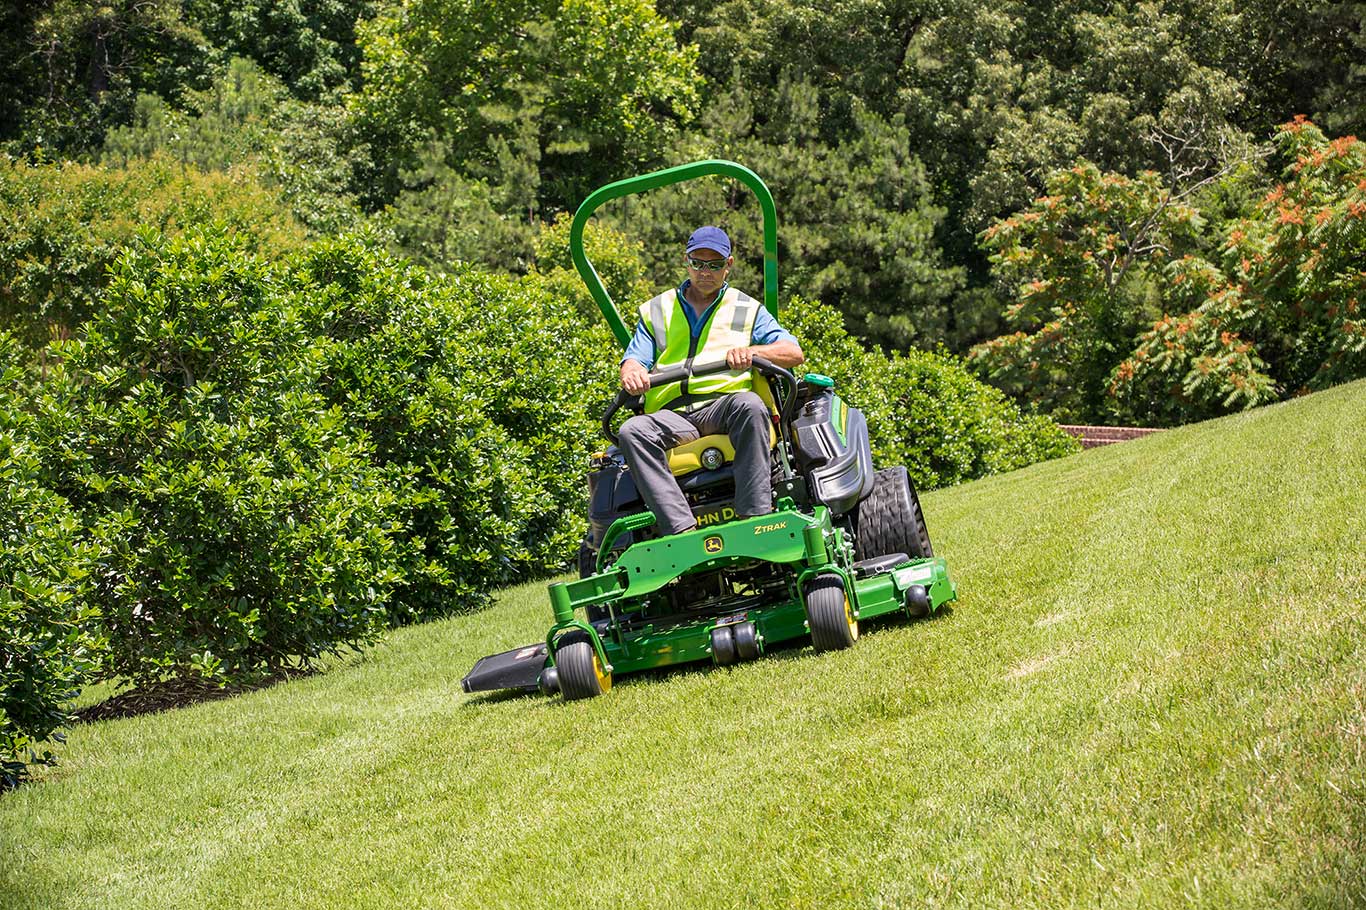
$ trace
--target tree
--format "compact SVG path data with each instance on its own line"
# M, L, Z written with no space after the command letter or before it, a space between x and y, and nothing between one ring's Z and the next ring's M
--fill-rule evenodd
M534 124L534 155L524 148L523 159L536 159L541 183L538 206L550 210L569 207L601 183L660 161L696 108L695 51L677 45L671 27L646 0L503 0L494 4L472 0L421 0L386 10L359 30L364 84L353 105L362 133L374 147L387 150L386 175L373 200L385 202L396 194L399 170L413 165L416 152L432 130L449 148L447 163L465 176L500 186L500 142L512 147L525 145L519 114L529 102L540 108Z
M1226 413L1366 375L1366 198L1366 145L1351 135L1330 141L1313 123L1299 117L1281 128L1276 138L1277 151L1287 162L1284 181L1266 194L1252 214L1229 227L1218 265L1196 255L1182 258L1168 267L1167 286L1177 315L1165 315L1140 337L1134 350L1114 371L1110 389L1126 415L1163 422Z
M1102 421L1107 411L1107 380L1115 364L1125 356L1151 304L1153 270L1172 255L1174 245L1191 238L1201 225L1199 215L1156 171L1146 171L1134 178L1103 171L1083 160L1070 169L1055 172L1048 180L1048 194L1019 214L995 223L982 235L1003 280L1013 285L1015 301L1007 310L1007 320L1018 330L972 349L972 361L995 385L1073 422Z
M377 0L233 0L182 0L185 18L202 32L209 43L208 63L219 70L235 57L249 58L289 87L295 99L319 101L328 91L350 83L357 75L360 56L355 33L357 22L371 18L376 13Z
M1129 174L1166 168L1163 151L1149 139L1158 128L1184 137L1196 101L1208 136L1270 123L1261 109L1248 103L1248 90L1268 69L1265 20L1251 23L1243 5L1229 0L1168 0L1121 6L1089 0L1074 0L1045 6L999 2L899 0L726 0L718 9L682 0L671 0L663 9L684 22L684 36L698 44L703 68L719 101L739 93L757 123L784 117L784 80L813 86L821 97L814 139L837 148L856 134L859 109L905 126L913 155L923 163L930 204L943 212L935 220L934 245L947 265L962 270L942 333L926 332L922 315L913 344L943 341L961 350L999 331L987 260L976 243L979 231L1040 195L1046 175L1082 157L1101 168ZM907 344L905 327L880 336L855 308L844 307L859 331L887 344Z
M300 222L319 234L332 233L356 224L360 215L351 186L366 165L365 150L348 141L349 127L340 105L294 100L282 83L247 58L232 58L206 90L185 92L180 110L155 95L139 94L130 124L110 129L106 136L101 160L119 166L160 155L209 172L235 168L253 170L266 185L275 189Z
M826 143L821 137L825 97L812 83L783 78L778 95L762 116L750 107L746 94L738 89L718 101L705 130L677 152L680 158L720 157L736 160L754 170L774 194L779 216L779 276L786 292L814 297L843 313L855 333L874 342L902 348L913 343L929 347L950 337L956 325L949 301L962 281L962 272L944 262L934 236L944 212L933 203L925 169L911 149L912 139L900 119L889 122L853 101L852 126L840 142ZM761 281L763 249L761 212L752 194L737 182L714 179L694 182L626 200L604 210L605 219L616 229L643 241L652 276L659 282L678 281L681 244L693 226L717 222L731 234L740 262L731 282L755 290Z
M420 152L417 165L401 171L401 192L379 220L393 233L398 250L423 265L441 272L459 262L478 263L500 271L519 273L525 271L531 261L536 225L520 208L529 201L534 211L534 196L529 200L517 189L534 186L539 175L532 167L523 172L526 182L511 180L491 187L488 180L467 176L449 164L449 146L434 135Z
M180 0L115 0L93 4L80 0L57 0L44 4L41 12L24 22L28 27L24 50L13 62L15 81L9 89L24 99L24 116L5 137L23 151L42 149L46 153L83 153L98 147L108 126L127 121L139 92L177 98L182 88L202 85L202 36L182 19Z

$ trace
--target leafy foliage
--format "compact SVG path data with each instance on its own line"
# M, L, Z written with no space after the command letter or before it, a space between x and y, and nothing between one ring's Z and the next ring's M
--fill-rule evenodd
M421 0L387 9L360 29L364 85L354 104L364 134L394 153L389 166L411 164L411 154L431 129L447 144L449 163L467 177L498 183L510 160L529 165L540 188L538 200L553 207L564 207L606 180L656 160L677 137L679 125L689 120L696 105L695 50L677 45L670 26L646 0L515 0L494 4L464 0ZM506 181L515 190L520 181Z
M1333 140L1302 117L1280 129L1276 148L1287 165L1285 182L1247 205L1258 170L1246 167L1219 181L1199 181L1210 191L1192 195L1151 171L1134 178L1102 173L1087 161L1050 177L1049 193L1024 212L993 225L983 236L1002 279L1016 282L1016 302L1006 313L1019 331L975 348L972 361L996 384L1067 419L1101 421L1114 418L1167 425L1247 408L1364 375L1366 367L1359 302L1362 296L1363 217L1366 213L1366 155L1354 136ZM1210 226L1200 205L1218 218Z
M838 315L819 305L795 297L783 311L783 323L800 338L807 357L805 369L832 376L841 395L866 413L875 463L882 465L904 464L920 489L936 489L1076 452L1079 444L1046 417L1026 414L1000 392L976 380L959 359L943 353L910 352L887 355L878 350L867 350L845 330Z
M79 526L67 502L42 486L40 450L32 443L23 404L30 391L20 364L25 360L22 346L11 336L0 331L0 791L24 779L30 764L51 762L52 754L44 745L61 736L59 729L69 723L68 702L99 664L103 643L91 627L97 613L86 597L92 552L80 538Z
M842 160L861 108L908 131L932 192L930 203L941 210L931 241L894 249L905 259L941 257L964 276L936 290L953 301L948 307L901 293L883 270L860 267L849 277L868 276L881 297L865 295L854 306L843 283L819 292L823 300L837 302L859 335L883 344L929 346L941 341L959 352L1002 332L985 252L978 247L979 232L1043 194L1047 175L1085 158L1103 171L1133 176L1147 169L1166 173L1176 146L1218 162L1237 159L1242 146L1296 113L1313 112L1344 132L1362 129L1359 11L1350 5L1314 2L1293 5L1206 0L1114 6L1081 0L1042 7L1000 2L883 3L878 0L730 0L709 8L683 0L665 0L660 10L684 23L682 35L700 48L699 64L718 103L701 125L708 150L744 134L744 117L729 116L739 98L758 124L783 124L791 115L783 100L790 84L810 84L820 97L816 139ZM821 225L833 245L861 234L862 225ZM913 333L876 308L900 308ZM801 223L809 211L788 209L784 218ZM742 161L762 160L747 149Z
M1202 226L1197 210L1180 199L1157 172L1147 171L1134 178L1102 171L1085 161L1050 176L1047 193L1027 210L993 225L982 236L1003 279L1015 284L1015 302L1005 314L1018 331L973 349L973 362L1000 387L1077 423L1105 414L1108 377L1142 324L1152 273L1178 241L1189 240Z
M0 159L0 319L34 348L43 345L52 334L67 335L108 306L104 294L109 266L141 228L154 228L173 234L195 224L218 222L250 247L274 254L302 245L304 233L278 202L247 172L202 173L160 157L116 168L100 168L72 163L35 166Z
M219 232L166 240L144 239L116 261L105 307L87 326L84 337L53 346L57 361L36 405L35 435L43 446L43 482L70 502L97 552L92 561L89 599L102 607L101 627L111 645L100 675L145 684L188 673L223 682L243 682L374 639L385 625L387 597L396 580L394 541L387 512L392 498L366 444L317 390L326 350L305 331L295 296L264 260L251 256L241 243Z
M127 120L138 94L148 92L177 98L182 86L194 83L203 76L199 58L200 34L182 20L179 0L115 0L93 4L80 0L49 0L36 4L14 24L20 27L13 56L8 59L8 87L25 103L3 138L12 140L19 151L79 153L97 149L107 128Z
M364 156L346 143L348 126L337 106L291 99L285 86L246 58L232 58L207 90L185 92L183 110L173 108L159 96L144 94L137 98L131 123L108 131L102 154L104 163L130 167L142 160L163 156L203 171L248 170L255 172L265 186L275 189L296 218L314 232L325 233L355 225L360 216L351 186L357 170L364 168Z
M1221 163L1295 113L1308 113L1340 134L1363 128L1360 10L1352 3L1211 0L1119 6L1072 0L1044 9L1004 2L885 3L880 0L726 0L706 7L683 0L502 0L477 4L462 0L292 0L282 3L163 0L95 4L43 0L1 13L0 61L14 90L0 102L0 137L16 155L92 154L101 149L123 161L131 148L160 149L210 167L251 164L309 229L322 235L355 226L359 208L380 216L404 253L441 269L456 259L521 272L529 268L537 225L572 207L597 185L647 168L721 154L754 166L781 194L786 289L832 303L861 338L897 348L946 345L958 353L1002 333L1005 302L997 295L978 233L1044 192L1047 175L1083 159L1112 174L1166 173L1175 148ZM690 222L738 215L745 204L727 189L723 205L651 204L649 213L679 218L629 228L655 259ZM220 107L223 85L237 81L247 60L267 87L259 113L244 118Z
M144 93L137 98L132 124L111 129L105 138L103 158L106 163L122 165L160 153L201 170L224 170L247 159L262 140L271 113L285 98L284 88L248 60L235 58L209 89L202 92L187 92L184 101L187 111L177 111L157 96Z
M1330 141L1314 124L1298 119L1282 127L1277 138L1278 151L1289 161L1285 181L1266 195L1253 214L1230 227L1222 253L1222 266L1192 255L1172 264L1167 276L1173 303L1186 303L1186 313L1165 316L1140 337L1131 355L1115 369L1111 389L1128 415L1166 422L1236 410L1366 375L1366 269L1366 146L1352 136Z
M348 83L357 72L360 54L355 39L356 22L373 17L377 5L375 0L238 0L229 4L209 0L182 0L185 15L203 34L209 49L209 65L218 68L233 58L249 58L290 87L295 98L317 100L328 91Z
M392 482L396 501L390 512L409 547L394 605L399 618L465 611L486 605L491 587L562 566L581 532L582 469L615 375L605 332L585 324L572 300L550 298L536 287L467 268L441 280L380 253L362 237L318 244L301 260L313 332L331 340L323 382L330 401L373 442L375 462Z
M584 252L619 310L630 311L634 305L649 298L654 291L649 280L643 241L632 238L596 220L590 220L585 226L583 236ZM580 312L595 326L601 324L600 309L573 265L570 243L571 216L563 213L552 222L543 222L535 242L534 263L527 280L541 285L556 300L572 300Z
M140 96L158 96L177 108L227 70L232 58L247 58L289 88L290 98L307 103L322 102L355 78L360 52L355 40L356 21L373 15L374 0L298 0L222 3L211 0L116 0L95 4L72 0L40 0L11 5L3 12L0 66L11 92L0 106L0 137L16 154L82 154L98 151L109 128L129 125Z
M773 107L760 116L739 91L725 101L726 114L714 118L705 144L688 152L695 157L712 156L737 160L759 173L776 198L783 227L779 234L780 279L786 292L816 298L837 308L860 336L878 339L897 347L946 341L956 330L949 301L963 279L962 271L944 263L933 238L944 212L933 204L925 168L912 152L911 136L900 118L889 122L854 101L849 132L837 145L821 139L824 100L813 84L784 80ZM762 216L753 195L736 181L710 180L631 198L604 210L613 227L643 240L653 273L659 280L678 271L682 241L696 225L715 223L729 231L744 267L735 274L736 282L757 281L762 272Z
M535 225L520 211L517 201L508 197L511 189L507 184L491 185L487 179L469 177L447 163L446 145L434 136L421 150L415 166L400 173L402 190L378 221L392 233L398 250L419 263L440 271L457 262L478 263L501 271L522 272L531 260Z

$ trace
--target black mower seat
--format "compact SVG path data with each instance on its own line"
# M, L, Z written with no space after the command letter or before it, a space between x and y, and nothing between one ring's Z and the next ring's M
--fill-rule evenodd
M679 487L685 492L697 492L719 484L734 482L734 463L728 463L717 469L696 471L678 478Z
M910 557L904 553L893 553L858 561L853 564L853 568L857 577L868 577L885 572L902 563L909 561Z

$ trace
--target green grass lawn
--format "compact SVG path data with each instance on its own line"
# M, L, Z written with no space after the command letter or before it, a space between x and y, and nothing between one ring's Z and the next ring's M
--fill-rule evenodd
M507 591L489 612L400 631L383 646L316 676L217 703L74 729L55 773L0 799L0 908L204 908L1047 907L1366 907L1366 384L1358 383L1294 402L1094 451L923 497L930 530L961 586L955 610L934 620L869 628L852 651L815 655L808 646L728 670L702 669L620 681L609 696L587 702L463 696L458 681L479 656L539 639L551 619L542 584Z

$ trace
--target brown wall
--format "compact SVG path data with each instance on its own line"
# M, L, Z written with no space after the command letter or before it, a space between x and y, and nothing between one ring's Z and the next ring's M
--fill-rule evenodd
M1063 430L1080 439L1085 449L1134 439L1161 431L1152 428L1066 425L1060 425Z

